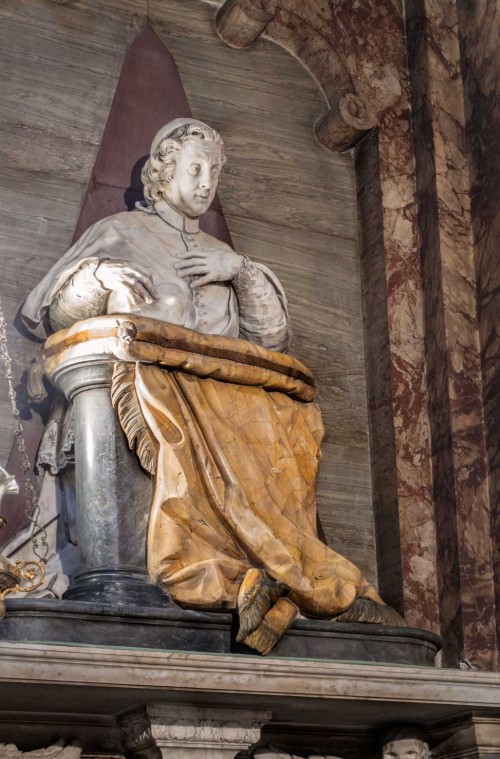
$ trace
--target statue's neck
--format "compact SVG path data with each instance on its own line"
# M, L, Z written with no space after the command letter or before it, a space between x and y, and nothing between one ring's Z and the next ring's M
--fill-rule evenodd
M182 232L193 234L199 232L199 220L189 218L174 208L165 200L160 200L154 203L154 211L167 223Z

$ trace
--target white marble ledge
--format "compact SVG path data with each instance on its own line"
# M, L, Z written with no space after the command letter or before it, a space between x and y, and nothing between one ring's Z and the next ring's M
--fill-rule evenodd
M500 708L500 677L498 673L336 662L191 653L26 643L0 642L0 686L4 687L9 683L47 685L74 685L94 688L149 689L168 698L169 692L212 693L226 697L232 694L242 697L277 696L292 698L332 700L360 700L412 704L443 704L480 709Z

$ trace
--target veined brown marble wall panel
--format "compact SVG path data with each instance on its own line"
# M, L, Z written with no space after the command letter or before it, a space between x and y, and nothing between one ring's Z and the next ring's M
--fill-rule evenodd
M419 211L418 218L422 251L422 270L425 282L425 306L428 328L426 337L427 353L428 398L432 439L433 490L439 549L439 572L440 628L447 642L443 654L443 663L453 663L460 659L463 641L460 613L460 589L457 526L454 515L454 478L446 350L446 334L441 293L438 208L435 187L435 172L432 125L429 119L427 50L425 31L425 14L414 7L408 17L409 33L409 60L411 75L416 160L418 164L417 181L419 196Z
M366 401L360 275L358 251L354 168L351 156L331 154L314 141L312 127L326 106L322 93L301 64L282 49L267 40L260 40L249 50L231 50L214 33L214 8L197 0L149 0L150 22L175 58L193 114L220 129L227 146L228 161L219 186L219 197L235 248L268 265L278 274L288 294L295 337L290 351L311 367L318 383L318 396L326 428L319 485L319 507L322 525L328 541L354 561L373 579L376 573Z
M473 4L458 0L457 5L462 58L462 72L465 94L466 135L470 176L472 229L474 237L478 287L478 308L483 376L483 397L489 468L489 476L491 511L491 530L494 556L493 573L496 584L496 609L497 641L500 649L500 327L500 50L499 41L500 29L500 6L496 3L481 2Z
M469 182L456 6L431 0L413 0L407 4L415 121L416 174L419 191L423 270L426 294L426 321L429 397L433 438L434 487L439 556L441 626L448 642L445 652L451 664L456 654L486 668L495 666L494 592L492 566L489 499L483 413L479 334L476 307L476 281L469 198Z
M370 22L377 29L375 34L363 35L361 43L351 31L353 56L358 58L357 76L368 85L386 56L401 84L401 103L381 115L378 127L378 157L368 141L359 147L357 164L364 257L364 300L368 362L370 362L370 333L376 329L374 318L379 321L379 333L373 335L376 344L383 352L378 361L378 372L371 375L369 390L387 403L390 410L391 429L381 433L373 427L382 421L381 409L376 415L371 405L372 465L377 472L378 498L387 499L376 511L379 553L387 546L385 557L385 583L393 582L393 591L409 625L439 631L436 545L432 483L430 430L426 392L425 333L423 302L423 286L420 263L413 147L408 101L402 15L396 5L375 2ZM383 246L384 287L379 283L375 293L369 277L371 268L381 278L383 262L369 255L371 246L377 252ZM365 181L363 161L375 161L378 166L378 177L373 167L370 185L363 191Z
M411 625L439 631L436 570L436 545L430 452L430 431L426 390L423 291L417 230L413 152L409 114L407 109L387 113L379 127L379 151L387 294L388 323L390 347L393 421L395 441L401 552L406 621Z

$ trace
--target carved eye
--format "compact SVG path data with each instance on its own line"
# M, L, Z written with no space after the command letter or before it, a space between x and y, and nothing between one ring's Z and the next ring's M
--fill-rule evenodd
M192 164L190 167L190 173L194 176L199 175L201 170L201 168L200 164Z

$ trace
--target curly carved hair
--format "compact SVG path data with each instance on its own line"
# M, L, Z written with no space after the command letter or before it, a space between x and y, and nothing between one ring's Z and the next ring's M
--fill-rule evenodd
M431 759L430 749L426 739L422 731L417 726L406 724L396 724L382 731L380 735L380 754L382 757L384 748L389 744L401 740L417 740L421 745L421 755L422 759Z
M144 196L149 206L163 197L162 189L165 183L171 182L174 176L177 156L188 141L197 139L218 145L221 149L222 164L226 163L226 159L223 142L218 132L207 125L199 123L191 123L180 126L170 135L159 142L152 151L149 158L143 168L140 176L144 186Z

